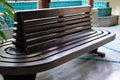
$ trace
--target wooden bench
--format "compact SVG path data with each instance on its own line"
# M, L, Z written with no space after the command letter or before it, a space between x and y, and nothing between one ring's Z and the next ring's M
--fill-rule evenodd
M91 10L90 6L84 6L82 7L61 8L51 9L32 10L28 11L20 11L15 13L15 18L16 22L13 37L14 39L12 44L7 45L0 48L0 73L3 74L5 80L34 80L37 73L51 69L64 63L78 57L79 56L85 53L97 52L97 48L115 39L115 34L112 33L108 31L102 30L94 30L90 27L92 27L91 22ZM97 55L104 56L104 54L103 54L99 54Z

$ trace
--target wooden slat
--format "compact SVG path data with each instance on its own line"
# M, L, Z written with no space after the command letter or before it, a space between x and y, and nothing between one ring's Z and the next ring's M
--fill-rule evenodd
M25 48L25 51L27 51L27 47L35 44L39 44L45 42L56 39L70 35L77 33L81 31L86 30L91 28L91 21L90 6L85 6L83 7L77 7L65 8L49 9L25 11L16 12L16 16L15 18L17 22L17 29L19 29L19 31L15 30L16 33L18 33L14 35L14 38L16 38L16 42L15 40L14 43L16 46ZM35 14L34 16L32 15ZM20 39L23 38L25 39ZM21 43L23 42L24 44ZM46 43L45 44L46 46Z
M57 27L52 29L42 30L40 32L39 27L36 32L34 29L30 32L29 31L26 32L29 32L26 36L32 36L33 34L33 38L35 34L36 36L39 35L39 36L48 34L53 33L60 32L64 30L67 30L72 29L78 27L86 27L87 24L87 26L91 24L92 23L88 21L88 22L81 23L81 22L78 23L77 21L76 25L74 22L74 24L70 24L73 22L71 20L71 23L67 22L64 22L68 24L65 26L63 22L63 24L64 26ZM80 20L82 21L86 20L90 20L89 17L88 19ZM57 25L56 24L56 26L57 26Z
M59 16L57 17L44 18L40 19L42 18L33 20L28 20L24 21L23 25L26 27L30 27L35 25L33 24L38 24L39 25L43 23L44 24L48 22L53 22L60 21L74 19L79 18L88 17L92 15L90 14L78 14L76 15L75 15L71 16L73 15L69 16L65 16L61 18Z
M27 45L33 44L39 42L48 40L57 38L71 34L76 33L82 30L88 29L92 26L89 26L82 28L83 27L71 29L67 31L56 33L55 33L48 35L36 38L33 38L26 41Z
M39 10L25 11L21 12L17 12L15 13L21 15L23 20L28 20L41 18L50 17L61 15L71 14L75 13L86 12L90 12L91 8L90 10L90 6L85 6L81 7L76 7L68 8L54 9L49 9ZM36 15L36 13L37 13L37 14ZM34 16L33 17L33 15L34 15Z
M57 23L52 23L48 25L43 25L39 26L37 25L36 27L36 25L30 28L25 28L25 33L31 33L32 32L45 30L55 28L62 26L64 25L62 23L58 23L56 22Z
M69 20L81 18L90 17L92 15L90 14L84 13L86 14L81 14L77 15L79 14L75 15L68 15L64 16L64 20Z
M36 10L26 11L20 12L16 12L16 14L19 14L24 17L21 19L25 20L28 20L35 19L48 17L52 17L60 15L63 15L61 13L61 9L45 9L43 10L39 9L41 10ZM37 13L37 14L36 15L36 13ZM33 15L34 15L34 16L33 17Z
M91 10L90 6L79 6L81 7L77 7L65 8L61 9L64 11L62 11L63 15L71 14L84 13L89 12L87 13L91 12Z
M72 21L68 20L70 21L65 21L58 23L59 22L54 23L50 24L52 23L49 24L38 26L33 27L29 28L25 28L25 32L28 33L39 31L46 30L54 28L58 28L66 25L70 25L71 23L71 25L77 23L79 24L80 22L82 26L83 24L82 22L84 22L84 24L85 24L90 23L91 18L82 18L84 19L70 20ZM86 22L85 23L85 21L86 21Z
M86 28L87 29L89 25L89 29L91 27L90 24L90 22L86 23L84 23L80 24L82 23L70 25L63 27L53 29L42 31L38 32L40 31L37 32L26 34L26 39L28 39L38 37L47 35L55 33L57 33L67 30L79 27L83 28L81 27L84 26L83 30Z
M80 24L85 23L86 25L87 22L91 22L91 18L85 18L79 19L80 18L73 20L65 20L63 23L62 21L63 25L69 25L76 24L79 23L77 24L82 23Z
M41 59L42 60L54 55L58 54L67 50L74 48L78 46L83 45L87 43L92 42L92 41L105 36L109 34L105 32L106 33L100 34L94 34L89 36L83 37L85 39L82 40L81 38L81 41L79 40L75 42L71 42L75 44L70 45L66 44L68 45L65 44L65 45L62 44L56 47L56 46L52 49L47 51L44 53L45 52L41 53L44 54L40 57L42 58L39 57L39 59ZM99 33L99 32L98 31L98 33ZM101 32L100 31L100 33L101 33ZM47 53L49 54L46 54Z
M73 40L73 39L69 41L67 38L63 38L63 40L61 37L59 41L59 39L55 40L52 40L45 42L37 44L35 44L30 46L29 45L27 49L31 51L29 52L34 52L34 50L39 50L37 49L41 50L39 49L43 50L56 46L56 47L64 49L62 48L66 46L67 47L69 47L69 49L79 45L81 45L85 43L89 42L95 39L99 38L108 34L109 33L101 34L103 33L98 31L97 33L90 34L85 36L85 35L81 37L79 37ZM43 44L46 43L48 44Z
M23 23L24 27L29 28L34 26L41 25L52 23L54 23L60 20L63 20L63 18L59 18L58 16L54 17L48 18L43 19L45 18L40 19L42 18L35 20L28 20L24 21L24 25ZM35 24L36 24L37 25L35 25Z
M92 34L92 33L95 33L95 31L92 31L92 30L85 30L85 31L81 31L77 33L74 33L75 34L67 35L67 36L65 36L65 38L67 38L67 39L71 39L72 36L72 39L75 39L75 38L80 36L81 37L81 35L78 34L82 34L83 32L89 31ZM19 43L14 40L13 44L16 44L16 46L22 47L22 42L19 41ZM46 44L46 43L43 42L47 42L47 41L43 41L42 43ZM87 35L88 33L85 33L84 35ZM30 42L31 45L33 42ZM50 42L48 41L48 42ZM64 36L63 37L64 37ZM57 38L58 39L58 38ZM62 38L63 39L63 38ZM59 39L60 40L60 39ZM39 42L40 43L40 42ZM48 44L48 43L47 44Z

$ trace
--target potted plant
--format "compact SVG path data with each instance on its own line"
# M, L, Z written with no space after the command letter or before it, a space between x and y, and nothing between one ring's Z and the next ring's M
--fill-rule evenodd
M6 0L0 0L0 7L1 7L5 10L2 12L0 12L0 38L2 42L8 41L7 40L6 36L4 32L5 27L8 27L7 23L5 18L8 17L9 17L13 19L13 15L14 9Z

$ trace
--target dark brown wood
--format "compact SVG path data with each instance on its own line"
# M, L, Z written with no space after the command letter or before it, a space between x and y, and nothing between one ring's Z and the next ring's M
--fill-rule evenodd
M28 75L11 75L13 76L9 75L3 75L4 79L5 80L35 80L36 76L36 74L32 74Z
M55 22L60 21L66 19L67 20L79 18L88 17L92 15L90 14L80 14L78 15L74 15L72 16L71 14L71 16L57 17L52 17L44 19L40 19L28 21L26 21L23 23L25 27L29 27L28 28L35 25L32 24L38 24L38 26L40 22L41 24L44 23L42 24L50 22Z
M79 31L91 28L91 22L90 11L90 7L85 6L87 7L76 7L68 8L52 9L36 10L32 11L16 12L15 17L16 15L16 21L18 22L17 27L20 30L22 31L15 33L13 37L17 39L13 42L16 46L18 48L22 47L21 50L23 50L27 52L32 52L28 50L30 50L35 51L36 49L40 48L35 44L40 44L45 42L49 42L53 39L59 38L65 36L75 33L79 32ZM33 46L37 48L34 50L33 49L33 48L29 46ZM35 14L34 16L31 14ZM22 28L21 28L20 26L22 26ZM21 38L25 37L24 38L24 39ZM19 28L20 27L20 29Z
M85 53L92 51L101 46L115 39L115 34L105 30L94 30L90 27L92 27L91 22L91 10L90 6L84 6L82 7L63 8L51 9L45 9L26 11L20 11L15 13L15 21L16 21L13 38L14 38L13 44L10 43L9 45L1 46L0 51L0 73L4 75L5 79L6 80L18 80L17 77L21 80L26 80L31 78L29 77L33 77L30 79L33 80L35 76L30 76L31 74L35 74L39 72L45 71L53 68L73 59Z
M98 51L98 47L97 49L95 49L89 52L90 54L102 57L105 57L105 53Z
M15 14L20 15L25 17L21 17L21 19L26 20L38 19L41 18L41 19L47 17L54 17L60 15L58 16L62 15L66 15L71 14L81 13L90 12L91 10L91 8L89 7L84 6L82 7L75 7L67 8L63 8L49 9L51 8L47 9L45 9L41 10L43 9L37 10L33 10L29 11L31 10L27 11L25 11L19 12L19 11ZM33 16L34 13L36 15ZM31 15L32 14L32 17Z

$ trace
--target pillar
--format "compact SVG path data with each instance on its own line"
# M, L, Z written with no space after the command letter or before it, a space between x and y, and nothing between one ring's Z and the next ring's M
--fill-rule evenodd
M94 4L94 0L87 0L89 6L90 5L93 9Z
M50 0L38 0L38 9L43 8L49 8L50 6Z

